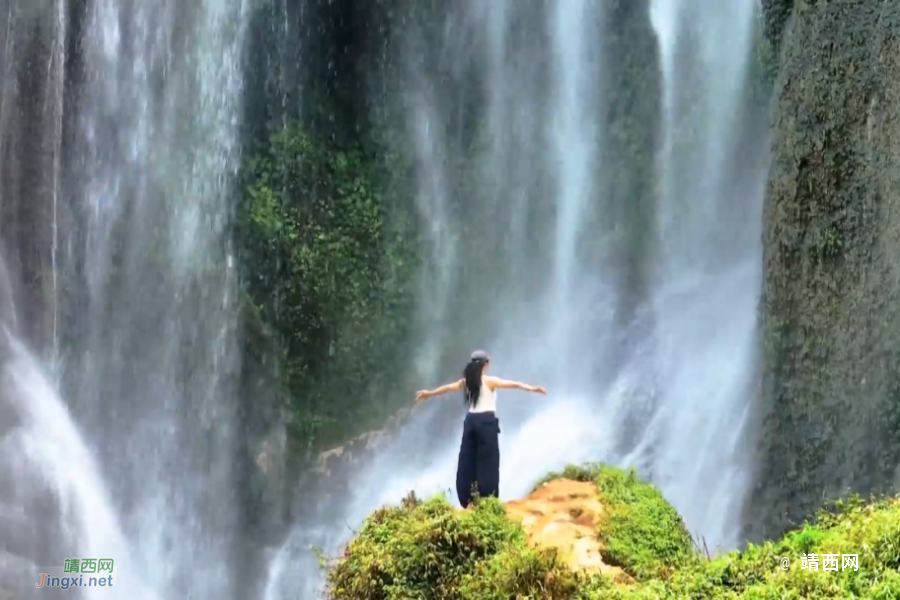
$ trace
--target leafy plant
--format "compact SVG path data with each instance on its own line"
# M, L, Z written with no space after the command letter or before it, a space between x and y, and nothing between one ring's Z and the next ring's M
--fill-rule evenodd
M391 202L391 210L386 210L385 192L372 174L371 159L358 149L340 147L312 135L295 123L273 130L267 149L248 161L244 175L244 195L237 217L237 236L241 249L248 297L261 321L276 334L282 382L288 393L289 430L294 447L310 451L344 440L376 423L398 407L389 400L400 383L396 374L405 372L402 363L412 300L411 279L416 265L410 215L404 214L400 202Z
M330 598L342 600L432 598L469 600L522 598L599 600L760 599L803 598L813 600L856 598L886 599L900 597L900 498L863 499L856 497L832 505L802 527L774 541L707 559L697 554L678 515L653 486L640 482L635 473L602 465L568 466L562 475L581 481L595 481L610 519L598 525L598 534L609 546L607 558L615 558L638 576L632 585L615 584L604 575L573 574L552 550L530 547L519 524L509 521L500 502L492 498L480 500L472 511L456 510L442 496L422 502L411 496L398 507L384 507L373 514L327 572ZM842 555L855 555L858 568L844 567ZM816 556L817 571L800 568L803 557L810 566L812 554ZM826 571L823 555L838 562ZM551 473L542 482L559 477Z
M598 535L604 546L602 557L607 564L619 566L636 578L664 577L674 569L698 560L698 554L693 541L679 514L654 486L639 480L634 470L626 471L601 464L587 464L582 466L569 465L560 473L551 473L540 480L535 489L548 481L561 478L593 482L597 485L601 501L605 508L606 519L599 527Z

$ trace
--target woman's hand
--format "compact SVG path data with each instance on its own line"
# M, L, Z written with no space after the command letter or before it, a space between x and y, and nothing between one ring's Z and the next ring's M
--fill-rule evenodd
M430 390L421 390L416 393L416 403L420 403L424 402L427 398L431 396L432 394Z
M544 395L547 393L545 388L541 386L536 386L533 391Z

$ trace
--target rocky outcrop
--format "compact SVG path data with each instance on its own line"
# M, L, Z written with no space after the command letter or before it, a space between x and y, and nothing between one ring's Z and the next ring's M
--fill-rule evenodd
M370 460L393 439L397 431L405 422L411 410L401 410L394 414L381 429L363 433L341 445L319 453L309 462L296 468L294 484L286 488L289 497L290 513L288 520L314 523L326 518L322 511L328 514L333 510L338 510L348 498L353 497L351 487L357 474L368 465ZM311 505L305 501L313 496L319 500Z
M489 598L660 600L799 597L808 598L900 598L900 576L897 572L896 536L900 523L900 498L867 502L857 499L832 506L808 526L781 539L709 559L697 550L677 513L654 487L640 482L635 473L602 466L590 466L548 475L545 483L526 498L503 505L494 498L483 499L467 510L454 509L442 496L422 502L411 493L399 505L379 508L362 524L356 536L328 567L327 599L336 600L365 600L395 598L478 600ZM821 571L815 561L797 560L808 553L822 556ZM827 556L838 563L826 568Z
M402 418L410 411L402 411L395 416L394 415L382 429L363 433L340 446L330 449L319 454L312 469L314 473L325 476L329 476L336 472L358 465L363 460L372 456L374 452L383 447L391 439L391 435L399 425Z
M605 564L602 558L602 545L597 535L598 527L607 515L598 493L597 486L592 482L584 482L565 479L558 479L544 484L527 497L505 503L505 510L511 520L520 522L530 543L535 547L555 548L573 570L601 573L612 578L619 583L629 583L634 581L621 567Z
M407 409L399 411L389 418L384 427L380 429L363 433L353 438L342 445L319 453L309 471L319 476L328 477L335 473L360 465L362 461L373 456L376 451L384 447L404 422L411 411Z
M755 540L776 535L808 516L824 499L851 490L862 493L885 489L897 482L900 455L900 135L900 4L875 0L848 0L841 2L767 2L770 11L793 7L782 39L773 122L772 162L764 209L764 286L761 305L763 352L761 453L755 487L745 515L748 537Z

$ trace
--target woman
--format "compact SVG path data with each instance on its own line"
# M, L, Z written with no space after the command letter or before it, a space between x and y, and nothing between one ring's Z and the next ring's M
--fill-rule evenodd
M456 485L459 500L462 507L468 507L472 500L475 484L480 497L499 496L499 462L500 458L498 438L500 431L499 422L496 416L496 390L501 389L515 389L546 394L545 388L514 381L509 381L486 375L490 361L486 352L480 350L472 353L470 361L465 367L463 378L432 390L423 390L416 393L417 402L421 402L428 398L455 391L464 391L468 412L464 422L462 440L459 454Z

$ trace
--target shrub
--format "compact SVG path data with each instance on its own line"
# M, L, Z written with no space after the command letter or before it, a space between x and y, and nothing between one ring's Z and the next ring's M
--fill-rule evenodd
M520 525L507 519L503 506L494 498L480 500L470 512L454 509L442 496L422 502L411 496L398 507L379 508L364 524L360 532L328 571L329 596L335 600L456 599L460 600L555 599L592 600L727 600L736 599L771 600L789 598L816 600L854 598L882 600L900 597L900 498L865 501L857 497L829 507L799 529L780 539L708 559L699 558L680 517L652 485L639 481L635 474L603 465L569 466L560 474L549 474L541 483L561 477L595 482L609 517L598 525L600 538L607 546L605 560L621 565L637 579L633 585L617 585L604 575L574 574L553 550L531 548ZM818 559L818 570L800 569L800 559L813 553ZM838 571L823 571L822 555L837 555ZM858 569L841 569L843 554L857 555ZM790 562L788 569L782 567L785 558Z
M502 505L494 498L481 499L471 511L458 511L441 496L422 502L411 496L401 506L380 508L364 524L361 530L329 572L328 585L331 598L338 600L464 599L479 600L515 597L570 598L577 590L577 578L563 561L558 560L555 551L529 548L522 528L507 519Z
M598 533L603 546L602 557L605 563L621 567L636 579L645 579L668 576L673 570L698 561L694 543L680 515L655 487L639 480L634 469L627 472L620 469L600 464L589 464L582 466L568 465L562 473L552 473L542 479L536 487L550 480L564 478L580 481L593 481L597 485L600 499L606 510L606 518L598 525Z

